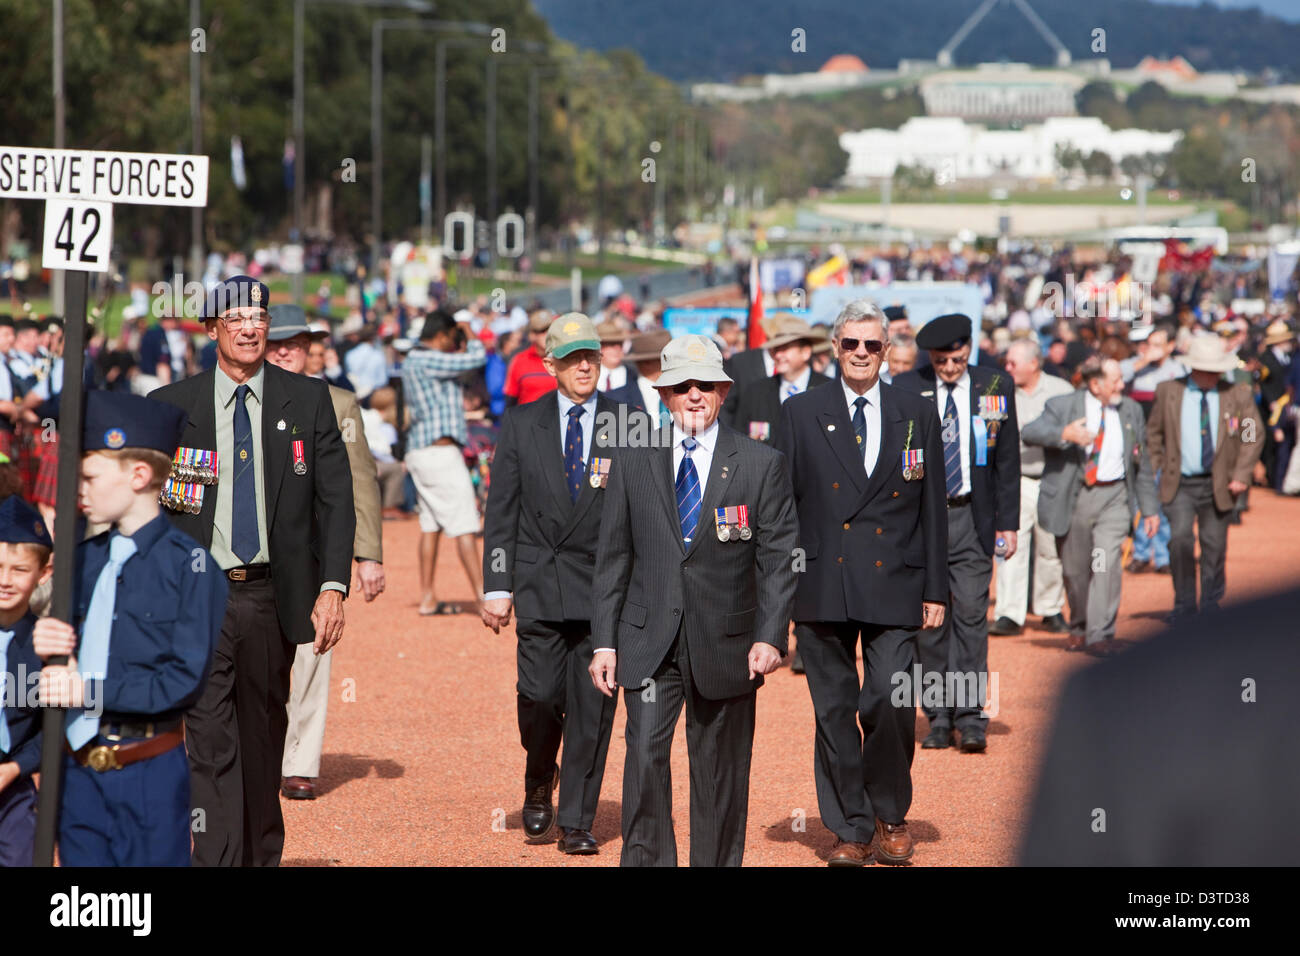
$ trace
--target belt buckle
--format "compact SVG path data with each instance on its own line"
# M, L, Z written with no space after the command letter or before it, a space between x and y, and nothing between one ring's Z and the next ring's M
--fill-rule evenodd
M229 579L233 581L239 581L241 582L247 580L247 570L244 568L235 568L227 572Z
M111 747L104 745L100 745L91 749L88 754L86 763L92 770L102 773L111 770L120 770L121 766L117 760L117 746Z

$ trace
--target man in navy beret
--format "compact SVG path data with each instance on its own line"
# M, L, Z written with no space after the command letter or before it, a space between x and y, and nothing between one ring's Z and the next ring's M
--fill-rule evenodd
M155 391L153 396L186 410L190 420L181 438L181 467L199 477L171 507L171 520L209 549L230 583L230 596L212 674L203 698L187 717L194 808L205 808L207 830L193 834L195 865L279 865L285 830L279 797L291 667L299 644L310 644L323 655L341 639L344 622L343 604L351 577L355 516L348 458L325 382L287 372L266 362L269 289L249 276L235 276L214 287L207 296L204 317L207 334L217 345L217 367Z
M942 470L947 493L949 613L940 627L922 630L918 643L925 682L943 677L942 694L922 692L922 707L930 722L930 732L922 746L928 749L945 749L953 745L952 730L960 731L962 753L980 753L986 749L987 695L988 598L994 555L1008 557L1016 551L1019 525L1019 441L1013 381L1008 373L969 364L974 323L966 314L946 314L930 320L916 333L917 346L928 351L930 366L899 375L893 384L935 403L942 423L943 461L931 465Z

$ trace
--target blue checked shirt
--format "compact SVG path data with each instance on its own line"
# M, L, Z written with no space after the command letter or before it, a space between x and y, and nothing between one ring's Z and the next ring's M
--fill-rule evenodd
M483 344L476 339L470 339L464 352L446 352L423 348L412 350L406 357L401 369L406 403L412 417L406 448L413 450L429 446L442 436L450 437L463 447L468 441L462 389L458 379L465 372L484 367L486 363L486 354Z

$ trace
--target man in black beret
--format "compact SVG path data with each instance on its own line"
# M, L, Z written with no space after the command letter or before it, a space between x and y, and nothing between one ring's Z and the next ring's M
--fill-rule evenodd
M931 723L923 748L936 749L951 747L953 727L961 732L961 751L968 753L983 752L986 747L988 599L994 554L1008 558L1016 550L1019 521L1019 439L1012 380L1006 372L970 365L972 320L961 313L936 317L921 328L916 337L918 347L928 351L931 365L896 377L894 385L935 402L942 422L943 470L947 499L950 610L941 627L922 630L918 643L923 671L922 707ZM935 672L943 675L942 695L933 686Z

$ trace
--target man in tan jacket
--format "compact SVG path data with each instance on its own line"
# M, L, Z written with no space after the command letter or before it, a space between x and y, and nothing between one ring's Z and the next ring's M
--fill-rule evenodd
M329 695L331 653L316 655L311 644L299 646L292 669L286 738L282 768L281 794L288 799L315 799ZM355 393L330 385L330 396L347 453L352 477L356 525L353 552L358 581L368 603L386 588L382 559L382 512L376 465L367 443ZM302 308L294 305L278 305L270 308L271 321L267 337L267 360L285 370L301 374L306 364L308 348L314 337L325 335L308 328Z
M1182 361L1191 371L1187 377L1158 385L1146 435L1153 468L1160 472L1159 496L1171 523L1170 562L1176 599L1171 620L1198 612L1194 528L1195 520L1200 541L1200 611L1217 610L1225 589L1225 564L1228 526L1235 499L1248 489L1255 464L1261 456L1264 438L1263 425L1248 384L1231 384L1221 376L1237 366L1236 353L1226 353L1217 335L1196 335Z

